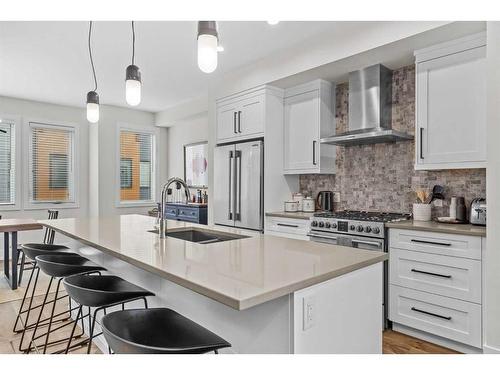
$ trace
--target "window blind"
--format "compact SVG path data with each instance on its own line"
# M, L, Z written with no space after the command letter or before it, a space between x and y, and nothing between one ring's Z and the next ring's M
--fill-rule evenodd
M0 121L0 205L5 204L15 204L15 135L14 124L4 120Z
M30 200L35 203L46 202L74 202L73 154L74 143L74 132L73 128L37 123L30 123Z
M120 130L120 201L151 201L153 198L153 151L153 134L143 133L125 130Z

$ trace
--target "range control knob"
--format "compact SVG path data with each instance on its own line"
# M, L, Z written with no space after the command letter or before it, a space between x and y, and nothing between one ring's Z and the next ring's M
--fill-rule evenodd
M331 227L335 229L336 227L337 229L337 222L336 224L335 222L331 224Z
M376 228L373 228L373 233L377 234L380 233L380 229L378 227L374 227Z
M331 226L332 225L328 222L325 223L325 228L330 228Z
M369 226L367 226L364 228L365 232L370 233L372 230L373 229Z
M350 229L349 227L350 230L355 230L356 229L355 225L350 225Z
M319 227L324 227L324 223L323 222L319 222Z
M312 227L317 227L318 225L317 221L312 221L311 224Z
M358 232L362 232L363 230L363 226L362 225L358 225L356 228L356 229Z

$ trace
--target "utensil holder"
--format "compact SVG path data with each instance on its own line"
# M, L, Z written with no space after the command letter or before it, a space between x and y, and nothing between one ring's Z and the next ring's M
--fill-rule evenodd
M414 203L413 206L413 220L418 221L430 221L431 219L431 204Z

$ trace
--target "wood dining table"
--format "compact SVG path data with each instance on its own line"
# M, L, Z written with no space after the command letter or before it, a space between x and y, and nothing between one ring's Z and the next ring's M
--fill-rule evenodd
M0 219L0 233L4 233L4 273L12 290L17 289L18 283L18 274L17 270L18 258L18 245L17 236L19 231L38 230L44 228L35 219Z

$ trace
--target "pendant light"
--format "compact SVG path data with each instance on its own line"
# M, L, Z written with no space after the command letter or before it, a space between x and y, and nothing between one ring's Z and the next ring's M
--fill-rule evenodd
M217 25L216 21L198 21L198 34L197 38L198 42L198 65L201 70L206 73L212 73L217 67L217 58L218 38Z
M126 102L131 106L136 106L140 103L141 99L141 74L138 66L134 65L135 55L135 32L134 21L132 21L132 64L126 68Z
M97 123L99 120L99 96L97 93L97 82L94 64L93 61L91 46L92 22L90 20L88 39L88 47L91 65L93 74L94 84L94 90L87 93L87 101L86 99L87 106L86 111L87 109L87 120L92 123Z

